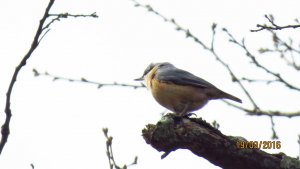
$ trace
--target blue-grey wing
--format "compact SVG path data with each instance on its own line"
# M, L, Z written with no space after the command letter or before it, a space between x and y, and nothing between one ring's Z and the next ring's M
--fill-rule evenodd
M194 75L193 74L183 70L175 68L166 68L168 69L158 70L155 77L160 81L167 83L171 83L181 85L186 85L203 88L211 87L215 87L215 86L201 78Z

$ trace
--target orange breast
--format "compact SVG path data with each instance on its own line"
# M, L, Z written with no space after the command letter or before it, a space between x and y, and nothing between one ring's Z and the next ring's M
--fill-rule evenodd
M159 82L156 78L152 78L150 87L151 89L152 94L158 103L170 110L176 113L181 113L182 110L186 107L187 112L195 111L196 110L200 108L207 103L207 97L204 90L200 88L198 88L191 86L183 86L174 84L166 83Z

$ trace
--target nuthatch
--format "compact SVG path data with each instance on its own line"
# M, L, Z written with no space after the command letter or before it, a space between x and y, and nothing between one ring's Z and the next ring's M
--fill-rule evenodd
M241 103L243 102L240 99L221 90L216 87L212 84L199 77L196 76L184 70L176 68L175 66L167 62L162 63L151 63L146 69L142 77L134 80L140 81L145 80L148 89L150 89L153 96L158 103L164 107L172 111L177 114L184 116L191 112L195 111L203 107L209 100L220 99L229 99Z

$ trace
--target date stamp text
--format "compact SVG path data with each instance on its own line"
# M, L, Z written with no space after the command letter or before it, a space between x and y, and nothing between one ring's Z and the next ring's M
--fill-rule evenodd
M281 142L279 141L237 141L236 146L238 147L236 148L247 149L280 149L281 147Z

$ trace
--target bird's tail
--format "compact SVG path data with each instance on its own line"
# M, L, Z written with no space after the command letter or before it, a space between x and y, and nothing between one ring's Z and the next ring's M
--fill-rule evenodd
M237 97L234 96L230 94L223 92L222 95L223 93L223 98L232 100L237 102L242 103L242 100Z

